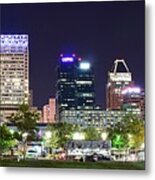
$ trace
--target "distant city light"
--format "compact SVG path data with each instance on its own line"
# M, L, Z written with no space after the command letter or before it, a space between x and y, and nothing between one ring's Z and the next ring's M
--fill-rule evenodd
M122 91L122 94L125 94L130 93L128 94L133 93L139 94L141 91L142 90L138 87L129 87L125 89Z
M80 57L79 56L78 61L81 61L83 59Z
M74 58L72 57L62 57L61 60L63 62L73 62L74 60Z
M86 62L81 62L80 65L80 69L86 70L90 69L90 63Z

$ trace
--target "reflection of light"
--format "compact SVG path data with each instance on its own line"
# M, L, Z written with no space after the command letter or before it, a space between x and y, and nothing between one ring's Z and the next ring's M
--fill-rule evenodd
M60 59L62 60L60 61L65 62L73 62L74 61L73 57L64 57Z
M125 89L122 91L122 94L125 94L130 93L128 94L132 93L136 93L139 94L141 91L142 90L138 87L129 87Z
M79 132L75 132L73 135L73 139L76 140L84 140L85 138L83 133Z
M80 65L80 69L81 69L85 70L90 69L90 63L86 62L81 62Z

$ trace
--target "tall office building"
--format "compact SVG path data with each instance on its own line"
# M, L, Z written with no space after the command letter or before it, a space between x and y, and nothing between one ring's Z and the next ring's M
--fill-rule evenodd
M126 63L125 63L124 59L116 59L114 62L114 67L111 72L108 72L108 81L106 89L106 106L107 110L120 110L122 107L123 98L122 95L122 90L126 87L132 84L133 84L132 79L132 75L128 68Z
M97 108L96 110L95 99L94 77L93 68L90 63L86 61L80 60L74 56L66 57L62 56L60 59L59 64L58 71L57 92L56 99L57 113L56 111L58 121L71 123L83 125L86 123L87 124L93 124L89 121L91 121L90 114L94 117L94 113L99 115L98 110ZM82 120L78 118L75 116L76 112L89 115L88 117L87 115L87 120Z
M12 113L16 112L20 104L24 103L28 103L29 99L29 58L28 39L28 35L22 34L18 34L16 35L0 35L0 115L2 119L6 120Z
M76 81L75 83L76 77L76 72L77 58L76 60L75 56L71 56L67 57L62 55L59 60L59 63L57 71L58 71L57 82L56 102L56 109L57 119L59 119L59 117L58 117L63 110L67 110L76 109Z
M77 71L76 84L76 88L77 94L76 92L77 104L77 109L88 109L86 110L94 109L95 107L95 95L94 80L94 76L93 69L90 63L85 61L82 61L78 63Z

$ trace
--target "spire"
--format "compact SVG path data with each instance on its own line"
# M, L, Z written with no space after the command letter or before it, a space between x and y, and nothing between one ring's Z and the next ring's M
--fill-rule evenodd
M125 72L130 72L128 67L124 59L116 59L114 62L114 66L113 73L122 72L122 71ZM120 69L121 67L121 71Z

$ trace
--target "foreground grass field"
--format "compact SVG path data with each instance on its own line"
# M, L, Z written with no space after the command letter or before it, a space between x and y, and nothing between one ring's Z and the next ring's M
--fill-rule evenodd
M72 168L83 169L116 169L133 170L145 170L145 163L143 162L109 162L111 161L103 162L78 162L60 161L42 160L23 160L19 162L18 162L14 160L0 160L0 166L5 167L37 167L42 168L40 167L47 168Z

